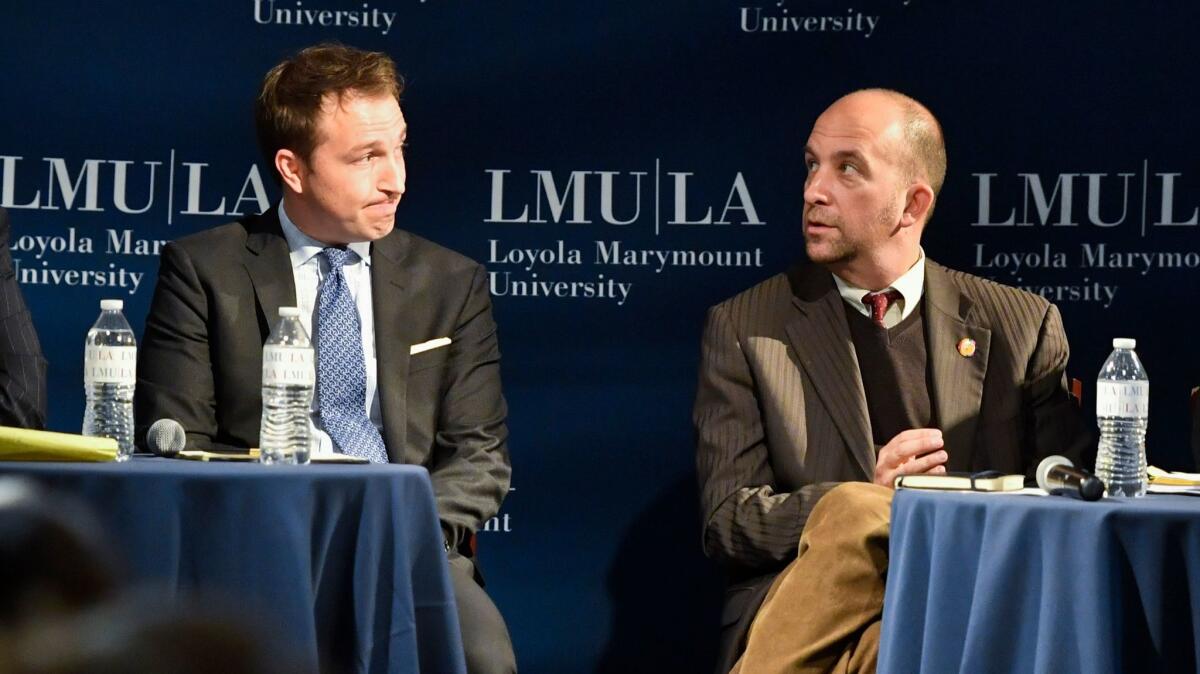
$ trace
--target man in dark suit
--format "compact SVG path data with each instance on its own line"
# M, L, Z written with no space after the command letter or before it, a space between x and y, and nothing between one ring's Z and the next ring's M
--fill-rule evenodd
M310 425L321 449L428 467L445 536L470 672L515 672L513 650L503 619L483 590L471 556L469 539L498 509L510 482L505 406L500 384L498 344L484 269L477 263L394 226L396 207L405 189L405 120L399 104L402 84L389 57L334 44L303 50L266 74L254 111L261 147L283 184L283 201L266 213L180 239L163 249L159 278L140 351L136 406L140 436L156 419L173 418L186 428L189 447L259 446L262 348L281 306L297 306L316 350L317 388Z
M7 212L0 207L0 425L39 429L44 427L46 415L46 364L30 314L24 302L16 276L9 248L10 226Z
M841 98L817 119L805 149L804 238L809 261L713 307L708 314L694 414L706 553L728 567L732 579L726 598L723 671L728 670L749 628L749 644L740 671L873 671L877 651L891 486L899 475L987 469L1030 474L1044 455L1064 454L1078 460L1088 444L1066 388L1067 343L1057 308L1041 297L947 268L926 259L919 240L944 179L946 160L940 124L924 106L898 92L868 89Z

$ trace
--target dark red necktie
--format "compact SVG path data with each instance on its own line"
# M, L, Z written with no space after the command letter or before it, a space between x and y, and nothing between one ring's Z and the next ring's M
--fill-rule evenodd
M872 319L875 324L881 327L885 327L884 318L888 308L891 304L902 298L901 293L893 288L882 291L868 294L864 296L862 300L870 310Z

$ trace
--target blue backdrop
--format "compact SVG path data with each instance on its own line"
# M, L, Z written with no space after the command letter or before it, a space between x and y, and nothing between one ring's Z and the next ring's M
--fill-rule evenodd
M409 180L398 223L488 264L500 329L506 394L510 403L515 490L480 542L490 590L509 622L523 672L707 671L713 653L722 579L700 554L690 412L704 308L786 267L799 256L803 144L812 121L836 96L867 85L897 88L925 102L945 123L950 172L924 246L932 259L1045 294L1059 304L1074 348L1069 373L1086 381L1084 408L1094 406L1094 379L1114 336L1135 336L1152 384L1149 460L1165 468L1191 468L1187 399L1200 374L1189 307L1199 264L1200 183L1195 130L1198 4L1190 2L933 3L926 0L567 2L436 0L244 0L227 2L11 2L0 13L6 36L0 44L0 203L12 213L14 260L50 361L51 427L77 432L82 413L82 344L102 297L119 297L139 334L152 295L159 243L262 209L279 195L255 148L250 106L262 73L289 52L327 38L392 54L410 83L403 102L410 126Z

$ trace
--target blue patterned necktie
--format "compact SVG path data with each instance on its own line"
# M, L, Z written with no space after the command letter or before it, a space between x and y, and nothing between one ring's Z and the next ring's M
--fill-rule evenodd
M360 318L343 272L343 265L358 259L352 250L330 247L321 251L328 263L329 272L319 288L316 336L317 364L317 386L320 415L324 429L342 453L362 457L374 463L387 463L388 459L383 440L378 430L367 416L365 404L366 388L366 371L362 344Z

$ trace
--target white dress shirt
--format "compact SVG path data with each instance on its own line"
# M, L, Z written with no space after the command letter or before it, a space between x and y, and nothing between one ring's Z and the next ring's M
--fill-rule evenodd
M377 369L372 302L370 242L356 242L347 246L359 256L358 262L344 266L343 271L348 287L358 309L366 375L365 409L371 421L382 434L382 425L377 384ZM301 322L316 347L316 337L312 329L317 310L318 288L329 272L327 259L321 253L327 246L303 233L291 220L280 201L278 212L280 221L289 249ZM320 423L318 396L314 396L310 418L310 428L313 437L312 452L325 453L336 451L335 445Z
M923 295L925 268L925 254L921 247L918 261L888 287L880 290L894 289L900 293L901 299L889 306L884 316L884 326L889 329L899 323L910 315L918 305ZM864 316L871 317L870 308L862 301L866 294L876 292L853 286L833 273L834 281L844 301Z

